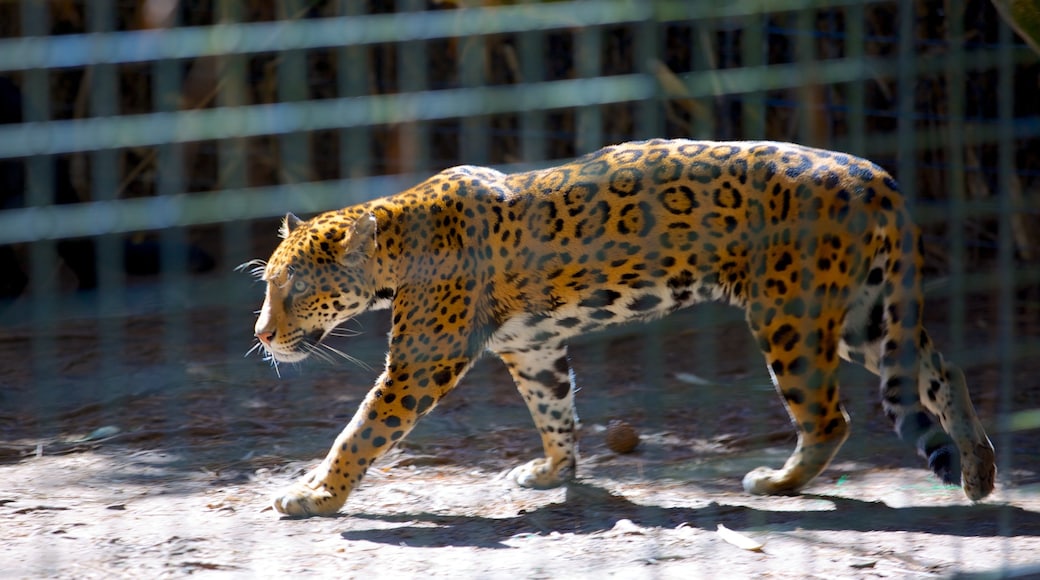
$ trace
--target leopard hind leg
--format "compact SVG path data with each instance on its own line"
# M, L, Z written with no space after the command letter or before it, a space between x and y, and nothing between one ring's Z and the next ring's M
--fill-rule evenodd
M825 469L848 436L848 416L839 399L837 370L839 361L837 347L843 314L838 307L820 313L818 318L772 316L766 311L761 318L749 313L748 321L760 344L776 389L784 401L798 436L796 449L780 470L760 466L748 473L742 481L746 492L757 494L786 494L798 492Z

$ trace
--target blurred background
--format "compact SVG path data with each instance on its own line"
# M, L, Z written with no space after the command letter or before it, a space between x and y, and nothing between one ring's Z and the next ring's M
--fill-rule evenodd
M282 379L255 356L245 359L263 289L235 267L275 248L278 219L290 210L303 217L403 190L439 170L457 164L491 165L508 172L546 166L616 142L657 137L782 140L855 153L886 167L898 179L925 234L928 327L943 352L966 370L976 404L998 448L1002 477L1033 481L1039 464L1028 438L1040 406L1040 83L1035 2L977 0L915 1L799 0L710 2L597 0L526 3L489 0L254 1L208 0L0 0L0 461L14 463L48 450L68 452L112 444L180 449L194 462L208 451L285 445L268 464L324 454L324 445L360 399L381 365L385 318L362 319L368 338L338 345L377 370L345 364L282 369ZM698 376L728 386L747 382L779 426L785 419L750 341L719 338L720 327L739 334L739 312L700 306L675 320L614 331L579 344L589 382L622 382L646 410L626 417L648 428L659 426L660 392L672 388L688 399ZM315 441L291 447L281 426L303 424L307 415L323 429ZM856 374L862 416L879 418L875 379ZM613 401L584 414L596 420L618 415L629 404ZM477 377L509 390L508 378L497 368ZM472 407L467 412L493 425L501 417ZM349 390L346 403L330 410L330 394ZM740 430L753 419L736 417L733 424L709 428ZM719 390L735 406L747 395ZM617 362L617 349L643 355ZM528 428L518 399L515 424Z

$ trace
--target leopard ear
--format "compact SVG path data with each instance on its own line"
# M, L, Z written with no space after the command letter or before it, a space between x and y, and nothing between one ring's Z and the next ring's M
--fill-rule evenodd
M376 245L377 221L374 215L366 212L353 223L344 241L344 247L343 264L348 265L354 265L362 262L370 257L375 253Z
M299 226L305 222L291 212L286 214L279 229L279 236L283 239L287 238L289 234Z

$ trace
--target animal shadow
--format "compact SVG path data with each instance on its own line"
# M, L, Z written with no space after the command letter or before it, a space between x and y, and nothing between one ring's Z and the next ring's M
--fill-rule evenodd
M879 502L869 502L837 496L807 495L803 498L830 501L834 508L820 509L818 501L801 511L781 511L713 503L695 508L670 508L637 504L604 489L587 483L572 483L568 486L565 501L522 512L511 518L493 518L477 516L459 516L425 513L393 515L354 514L353 517L388 522L410 524L390 529L349 530L341 533L344 539L417 547L466 546L488 548L507 548L505 540L524 533L547 534L551 532L585 534L611 530L620 519L627 519L642 528L674 528L681 524L713 531L719 523L734 529L769 527L774 530L791 531L796 529L874 532L879 531L925 532L935 534L966 537L1017 535L1040 536L1040 514L1009 505L978 504L969 506L909 507L891 507Z

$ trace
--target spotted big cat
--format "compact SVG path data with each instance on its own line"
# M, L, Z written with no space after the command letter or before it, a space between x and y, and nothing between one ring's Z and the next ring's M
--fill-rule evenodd
M275 364L302 361L337 327L367 310L391 309L386 367L320 465L274 499L275 509L290 516L338 512L374 461L387 452L448 394L486 351L506 364L541 436L544 455L517 467L510 474L521 487L554 487L574 478L577 460L574 376L567 357L567 339L618 323L654 319L701 301L719 301L741 308L798 435L796 448L781 468L755 468L743 478L744 490L758 495L799 492L825 469L849 434L848 416L839 398L838 367L841 359L859 364L879 376L879 396L898 436L915 448L942 482L961 485L970 500L984 499L995 487L994 450L973 408L962 371L943 359L922 327L922 243L893 178L877 165L847 154L784 143L654 140L610 146L560 166L511 174L472 165L449 168L400 193L304 220L287 215L279 245L268 261L253 264L267 294L254 329L261 348Z

